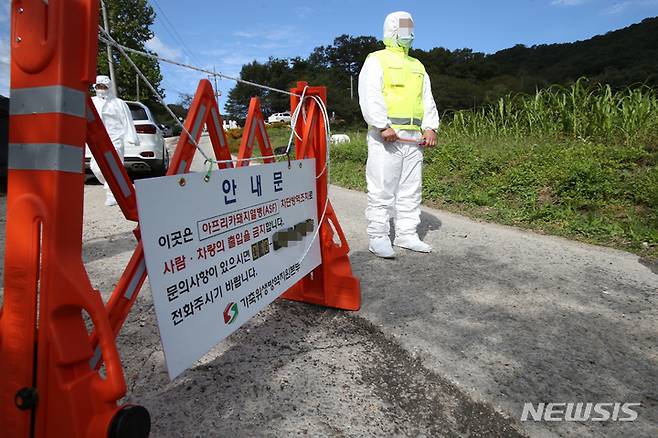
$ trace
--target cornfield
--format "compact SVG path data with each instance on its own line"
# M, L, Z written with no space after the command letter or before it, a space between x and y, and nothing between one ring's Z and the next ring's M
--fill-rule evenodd
M538 91L533 95L506 95L494 103L475 110L463 110L454 112L444 127L444 134L463 136L543 136L550 135L634 144L640 141L655 141L658 137L658 97L655 90L646 86L642 86L614 92L609 85L588 85L587 80L582 78L569 87L555 85Z

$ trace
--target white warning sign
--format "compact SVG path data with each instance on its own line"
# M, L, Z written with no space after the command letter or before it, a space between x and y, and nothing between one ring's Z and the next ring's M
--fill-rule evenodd
M173 379L263 308L320 264L319 239L315 239L318 223L315 187L315 159L287 162L214 171L206 182L204 172L135 181L141 235L150 284L169 375Z

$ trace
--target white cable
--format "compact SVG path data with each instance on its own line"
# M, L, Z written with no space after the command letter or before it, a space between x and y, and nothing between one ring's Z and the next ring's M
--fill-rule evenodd
M291 118L291 132L286 150L287 155L290 151L293 139L293 137L297 137L300 141L303 140L299 136L296 131L297 123L301 108L303 108L304 104L305 94L308 87L307 85L303 90L300 99L299 103L292 113Z
M193 145L200 153L203 157L206 163L214 164L227 163L233 163L239 161L243 161L262 160L272 158L278 158L286 156L288 154L283 154L267 156L254 157L246 158L242 160L235 159L227 160L217 160L208 156L198 144L196 140L175 115L155 88L136 65L128 55L122 46L117 44L105 30L99 26L99 30L104 34L108 43L113 43L145 83L158 100L164 107L171 117L188 137Z
M158 100L164 107L170 115L178 124L189 138L195 147L208 162L209 159L205 153L199 146L196 141L164 101L164 100L143 73L136 65L128 55L121 45L116 44L117 48L140 77L154 94ZM103 28L99 26L99 29L109 41L116 43L109 33L106 32Z
M327 192L322 213L312 239L302 255L298 263L300 263L305 259L318 236L322 225L324 222L328 208L329 202L329 176L330 146L330 126L326 106L323 100L316 96L310 96L317 104L323 117L326 136L326 146L327 150L325 164L322 170L316 177L318 180L327 170ZM303 96L294 112L298 116L304 103L304 99ZM307 87L305 87L301 95L304 96Z
M99 36L99 40L106 44L110 45L117 48L121 48L125 51L130 52L161 61L179 66L185 68L201 72L205 74L213 74L213 72L209 70L204 69L194 66L176 61L170 60L154 54L134 49L120 44L113 40L107 39L104 35Z
M207 75L215 76L221 78L231 80L248 85L267 90L285 94L299 96L296 94L289 91L276 88L227 75L223 73L209 70L169 59L150 53L130 48L122 45L112 39L110 40L100 35L99 40L105 43L124 50L130 52L175 65L203 73Z
M236 161L249 161L257 159L288 157L292 143L293 135L301 140L295 129L300 113L306 123L305 100L309 98L305 95L308 85L304 88L301 95L224 75L220 73L205 71L201 69L172 61L165 61L213 75L277 92L300 97L300 101L293 112L294 120L291 116L291 124L292 132L285 154L272 155L263 157L256 157L240 160L218 160L209 158L189 132L166 104L161 96L125 51L129 51L161 60L161 58L150 54L125 47L117 43L100 25L99 29L104 36L103 41L116 47L154 94L170 115L178 124L204 158L206 163L216 164L225 163L232 163ZM327 171L327 195L318 226L309 245L304 252L299 262L300 263L304 260L318 235L325 218L329 203L330 163L330 126L327 107L323 100L316 96L310 96L316 103L323 118L326 140L326 154L324 167L315 178L319 179Z
M330 137L331 139L330 125L328 115L328 111L324 102L318 96L311 96L318 106L323 118L325 128L327 149L327 158L325 162L325 165L320 173L316 175L316 179L320 178L323 174L327 167L330 155ZM297 137L302 142L302 138L296 133L296 127L299 115L301 112L304 122L306 122L304 103L305 95L308 85L303 90L300 98L300 102L293 112L291 119L291 126L292 130L286 151L287 155L290 151L292 143L293 135Z

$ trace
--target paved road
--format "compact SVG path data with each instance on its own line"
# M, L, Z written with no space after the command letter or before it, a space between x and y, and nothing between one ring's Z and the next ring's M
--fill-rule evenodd
M524 402L639 402L643 405L636 423L555 423L523 424L524 429L537 436L657 436L658 428L658 274L632 254L531 233L504 226L475 222L460 216L424 208L420 229L425 238L436 250L430 256L400 250L398 259L391 261L374 258L367 251L362 213L365 203L363 194L334 187L332 197L351 246L351 260L364 288L364 305L358 316L372 323L406 350L418 356L425 368L446 378L475 399L484 400L518 420Z
M423 211L420 233L436 250L430 256L401 250L396 260L375 259L366 249L363 194L333 187L330 196L350 244L353 269L362 281L363 309L350 313L279 300L206 355L196 366L172 382L168 382L148 286L144 288L119 340L129 387L128 401L145 405L153 415L153 436L285 436L293 434L317 436L607 436L650 437L658 433L658 270L631 254L472 220L430 208ZM84 242L84 260L93 283L107 298L134 246L131 224L121 219L118 209L104 208L102 188L90 182L86 187ZM523 402L640 402L639 419L632 423L607 422L591 423L523 423L519 421Z

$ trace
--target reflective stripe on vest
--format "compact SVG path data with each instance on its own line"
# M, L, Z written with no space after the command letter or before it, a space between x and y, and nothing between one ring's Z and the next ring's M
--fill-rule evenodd
M422 125L422 119L414 118L413 119L409 118L401 118L389 117L389 119L393 125L399 125L406 126L413 125L419 127L423 126Z
M402 49L394 48L388 48L371 54L378 59L383 71L383 93L387 109L387 114L393 129L420 130L424 113L423 99L422 101L425 70L421 62L407 55Z
M27 88L12 88L10 96L10 115L24 115L35 114L58 113L65 114L82 118L86 117L85 110L85 105L86 93L72 88L56 85L58 86L50 86Z

